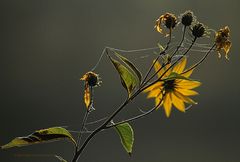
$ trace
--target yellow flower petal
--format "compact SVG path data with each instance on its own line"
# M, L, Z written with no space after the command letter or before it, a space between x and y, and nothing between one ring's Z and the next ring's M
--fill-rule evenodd
M157 89L150 91L147 97L148 98L153 98L159 96L161 93L161 89Z
M174 94L181 100L187 103L192 104L197 104L197 102L193 101L193 100L186 96L185 96L179 92L178 91L174 91Z
M226 41L223 48L224 48L225 54L225 58L228 59L229 59L227 54L228 54L229 51L231 47L231 42L230 41Z
M175 72L179 74L181 74L183 71L186 65L187 60L185 57L173 68L173 72Z
M195 81L186 80L182 80L178 82L176 86L176 88L180 88L185 89L183 88L188 89L192 89L200 86L201 84L201 82Z
M155 98L155 106L159 105L158 106L156 109L157 109L163 104L163 100L160 104L160 102L162 99L162 95L160 95L160 96Z
M155 27L156 29L159 33L163 33L163 31L161 27L162 20L164 19L164 15L161 15L156 21Z
M181 73L181 76L183 76L187 78L189 78L191 75L194 69L195 68L192 69L190 68ZM189 70L190 69L192 70Z
M144 90L144 92L153 91L151 90L162 88L162 86L163 82L156 82L156 83L150 86Z
M156 63L154 59L153 64L155 62L154 67L156 73L161 67L161 63L160 65L159 61L156 61ZM159 78L162 74L163 70L163 68L157 73L157 74Z
M172 69L169 69L170 68L171 64L167 64L164 69L163 73L165 73L164 76L162 77L163 80L165 78L168 77L171 73L172 72ZM167 72L165 73L166 70L168 70ZM169 70L168 69L169 69Z
M185 106L183 101L181 100L176 96L175 95L174 93L171 93L171 97L173 105L180 111L183 112L185 112Z
M175 89L184 95L187 96L191 96L198 95L198 92L197 92L193 90L181 88L177 88Z
M172 105L171 98L169 93L168 92L165 96L163 105L164 107L165 113L167 117L169 117L171 112Z
M85 84L85 89L84 93L85 91L84 96L84 101L87 109L89 109L89 108L91 101L91 97L90 88L88 84Z

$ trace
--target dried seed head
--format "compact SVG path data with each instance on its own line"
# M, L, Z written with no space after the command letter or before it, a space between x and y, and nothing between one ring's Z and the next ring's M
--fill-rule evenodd
M206 30L205 26L201 23L198 23L194 25L192 29L192 35L198 38L203 36L205 34Z
M165 25L168 29L172 29L176 26L177 22L177 19L175 15L170 13L166 13L168 14L165 14L164 21L165 19L164 23Z
M191 25L194 20L195 22L195 16L194 16L192 11L187 11L181 15L181 23L185 26L190 26Z

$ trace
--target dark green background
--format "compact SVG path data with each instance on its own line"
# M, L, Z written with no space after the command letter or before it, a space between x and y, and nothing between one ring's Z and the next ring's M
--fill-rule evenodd
M172 12L178 15L188 9L193 10L198 19L212 28L218 29L228 24L231 29L231 38L233 46L230 52L230 61L218 58L216 53L212 53L206 62L200 66L193 76L203 82L202 86L198 89L200 95L193 98L200 103L184 114L174 110L170 118L166 118L162 110L157 111L149 117L134 123L135 137L134 151L131 158L125 153L115 132L111 130L99 134L88 146L81 158L80 162L126 162L130 161L139 162L235 162L240 161L240 138L239 98L240 90L239 62L240 58L239 51L239 2L235 0L221 0L215 1L203 0L199 1L187 0L178 1L144 0L99 1L85 0L0 0L0 12L1 18L0 33L0 67L1 80L0 89L1 95L0 110L0 144L2 145L10 141L13 137L26 135L37 129L45 128L53 126L66 126L70 129L77 130L81 122L85 108L82 101L83 91L83 83L78 80L82 75L93 67L100 55L103 48L107 46L125 49L134 49L151 47L155 46L158 41L165 42L164 38L153 29L155 19L160 15L166 12ZM88 120L92 121L104 117L112 112L124 99L125 93L119 82L118 77L108 60L104 58L96 70L101 75L103 82L102 87L95 90L95 106L96 110ZM69 142L56 142L43 145L37 145L0 151L0 162L35 162L58 161L53 157L19 157L19 155L56 154L61 155L67 159L71 159L73 148ZM138 113L137 108L141 106L146 110L153 101L145 101L145 95L143 95L128 107L128 111L122 113L118 119ZM142 54L130 55L141 65L140 69L146 69L146 64L151 62L151 57L139 59ZM146 54L152 55L152 51Z

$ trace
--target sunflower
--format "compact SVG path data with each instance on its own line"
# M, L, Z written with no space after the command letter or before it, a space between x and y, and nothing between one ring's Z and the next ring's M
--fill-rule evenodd
M165 74L165 70L169 68L171 65L169 64L160 70L157 75L161 80L150 86L143 91L145 92L149 92L147 98L155 98L155 106L160 105L156 108L158 108L163 105L163 107L165 111L166 116L169 117L171 112L172 106L173 106L182 112L185 112L185 103L190 104L197 104L196 102L192 100L189 96L193 96L199 94L195 91L191 89L193 89L201 85L201 83L197 81L195 81L188 79L191 74L192 74L193 70L193 69L184 71L184 69L186 65L187 59L183 58L176 66L171 69L169 69ZM154 66L156 72L161 68L161 64L157 61ZM177 79L168 79L173 73L180 75L182 77L174 77ZM176 78L180 78L182 79L178 79Z

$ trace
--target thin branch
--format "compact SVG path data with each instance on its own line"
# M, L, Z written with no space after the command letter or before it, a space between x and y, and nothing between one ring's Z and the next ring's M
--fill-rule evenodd
M186 30L186 26L184 26L184 28L182 38L180 42L179 43L179 44L175 50L170 58L170 60L168 61L172 61L171 60L178 51L180 47L181 47L185 37ZM143 83L141 87L143 87L152 79L158 74L156 73L159 73L164 67L170 63L170 62L166 62L168 63L163 63L163 66L162 64L161 68L158 69L145 83ZM152 64L151 68L153 68L153 67L157 61L157 58L153 64ZM171 37L171 32L170 35ZM169 42L170 44L170 39Z
M172 39L172 33L170 29L169 41L168 41L166 46L164 50L161 52L159 54L156 59L155 59L153 63L147 72L145 76L142 81L142 85L141 83L140 87L144 86L145 82L144 84L145 80L147 83L148 81L147 82L146 80L153 68L156 63L160 57L160 56L165 54L168 49Z
M187 70L182 73L182 74L186 73L191 70L195 68L201 64L207 57L212 50L213 50L216 45L215 42L213 45L204 56L201 60L200 60L193 66Z
M174 55L178 52L179 49L182 45L185 38L186 28L186 26L184 26L183 31L182 38L180 42L175 51L170 58L170 61L172 59Z

